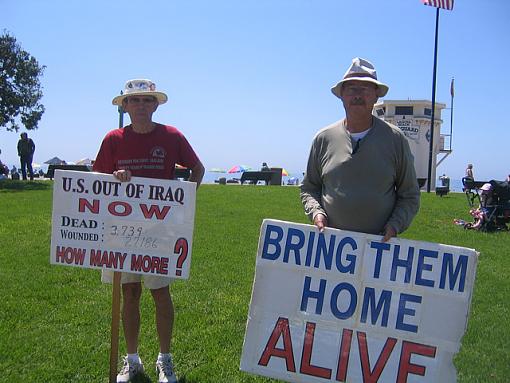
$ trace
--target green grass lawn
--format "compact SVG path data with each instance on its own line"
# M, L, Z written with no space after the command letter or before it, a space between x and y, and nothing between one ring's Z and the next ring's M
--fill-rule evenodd
M100 284L100 271L49 265L52 191L52 182L0 182L0 281L0 382L108 382L111 303L111 286ZM191 272L190 280L176 282L171 286L176 312L173 345L174 358L180 382L261 382L270 380L238 371L255 267L255 258L260 226L265 217L307 223L300 204L298 187L283 187L203 185L198 192ZM469 219L466 199L463 194L451 194L443 198L423 193L420 213L403 237L474 248L481 253L478 264L477 277L467 332L463 339L461 351L455 359L459 382L508 382L510 374L510 267L510 233L482 233L465 230L453 224L453 218ZM154 320L154 309L150 294L144 292L142 299L142 325L139 352L149 373L144 382L156 381L153 366L158 350ZM125 353L125 345L121 337L120 352Z

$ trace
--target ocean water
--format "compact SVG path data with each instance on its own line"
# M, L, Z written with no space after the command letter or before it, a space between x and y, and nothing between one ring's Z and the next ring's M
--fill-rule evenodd
M450 190L454 192L463 192L463 187L462 180L457 180L451 179L450 182ZM436 184L436 185L440 186L441 184L439 180Z
M222 177L225 177L227 180L236 178L240 179L242 173L234 173L230 174L226 173L208 172L207 170L204 176L203 183L210 184L214 184L216 179L217 180ZM451 179L450 182L450 192L463 192L463 185L461 180ZM290 173L289 176L282 176L282 181L286 186L288 180L292 177L297 177L300 183L303 178L303 173ZM440 180L436 180L437 187L442 185Z
M210 184L216 183L215 182L215 180L218 180L223 177L227 180L236 178L240 180L242 173L234 173L230 174L228 173L224 173L212 172L206 171L206 172L203 179L203 183ZM302 173L300 174L294 174L290 173L289 176L282 176L282 183L286 185L288 180L293 177L294 177L298 178L299 182L301 182L303 177Z

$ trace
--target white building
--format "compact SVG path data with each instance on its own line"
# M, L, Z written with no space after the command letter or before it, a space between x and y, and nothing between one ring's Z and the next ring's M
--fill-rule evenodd
M408 139L412 153L414 157L416 174L418 179L422 179L421 184L425 182L428 177L428 170L430 146L430 133L432 113L432 102L427 100L383 100L374 105L374 115L400 128L404 133ZM451 133L445 134L441 132L442 120L441 116L442 110L446 108L446 104L436 102L434 116L434 133L432 163L431 180L431 189L434 189L436 185L436 170L438 165L452 152L451 147Z

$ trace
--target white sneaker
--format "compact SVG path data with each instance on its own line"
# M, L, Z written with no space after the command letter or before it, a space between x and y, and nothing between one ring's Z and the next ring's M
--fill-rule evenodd
M156 371L158 375L158 383L177 383L177 379L175 374L171 356L169 358L162 360L158 360L156 363Z
M117 376L117 383L127 383L131 381L136 375L144 373L144 368L142 363L130 362L127 356L124 359L123 366Z

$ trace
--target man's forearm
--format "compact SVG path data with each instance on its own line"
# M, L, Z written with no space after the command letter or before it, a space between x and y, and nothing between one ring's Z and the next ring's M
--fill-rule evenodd
M201 162L199 161L191 170L191 175L189 181L197 183L197 189L200 185L202 181L203 177L205 173L205 169Z

